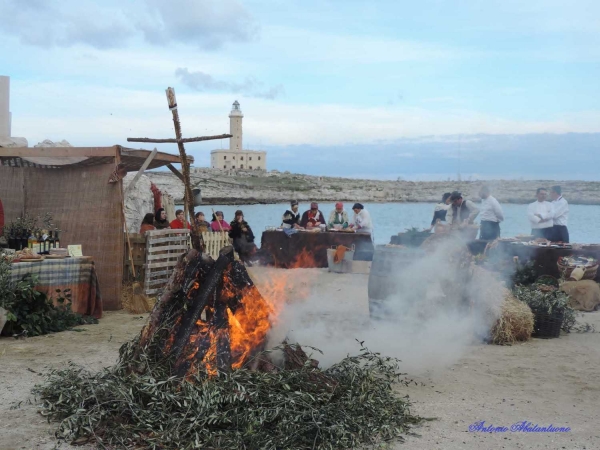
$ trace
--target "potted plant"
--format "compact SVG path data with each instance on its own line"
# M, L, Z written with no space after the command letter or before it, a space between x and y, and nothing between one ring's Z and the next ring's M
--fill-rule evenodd
M20 250L28 246L28 239L30 235L38 230L37 222L38 218L29 216L26 212L22 217L19 217L4 227L4 233L11 249Z
M553 286L537 284L529 286L515 286L515 293L516 297L528 305L534 314L534 329L533 336L541 338L555 338L559 337L561 328L567 323L570 328L572 325L572 315L574 318L574 310L568 305L569 301L568 295Z
M28 246L28 240L31 235L36 235L44 231L46 234L52 231L57 235L58 229L52 222L52 214L46 212L42 220L39 216L33 217L26 213L21 217L19 217L7 225L4 226L4 235L8 243L9 249L20 250ZM43 230L40 227L38 223L41 219Z

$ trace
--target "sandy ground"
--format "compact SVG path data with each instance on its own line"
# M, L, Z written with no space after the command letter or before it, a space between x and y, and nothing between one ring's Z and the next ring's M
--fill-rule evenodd
M398 449L600 449L600 431L596 425L600 413L600 333L564 335L554 340L536 340L513 346L476 345L471 347L459 361L444 370L412 378L417 382L408 387L398 386L398 393L410 396L415 414L436 419L415 429L419 436L408 436L406 442L392 445ZM145 316L136 316L121 312L107 312L98 325L81 327L79 332L72 331L23 340L0 339L0 449L54 449L53 428L36 411L35 401L29 392L41 379L41 373L51 366L58 367L70 360L94 370L115 362L120 345L136 335L145 322ZM315 269L284 271L258 268L251 271L258 285L270 283L285 271L291 296L316 286L323 299L334 299L340 308L350 308L358 314L367 314L367 275L341 275ZM569 433L525 433L521 432L491 433L469 432L469 425L480 421L497 426L510 426L517 422L528 421L536 424L570 427ZM594 324L600 330L600 313L588 313L584 320ZM72 448L66 444L59 448Z

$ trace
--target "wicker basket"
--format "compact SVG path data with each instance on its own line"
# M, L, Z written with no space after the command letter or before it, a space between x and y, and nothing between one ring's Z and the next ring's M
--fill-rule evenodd
M531 308L534 315L534 328L532 336L538 338L542 338L546 339L559 337L564 318L564 309L555 309L552 313L548 313L547 310L539 310Z
M565 265L561 263L561 259L559 259L557 265L558 265L559 273L566 279L570 278L573 271L577 266ZM598 264L592 266L586 267L582 267L584 270L584 274L581 280L592 280L596 278L597 271L599 266Z

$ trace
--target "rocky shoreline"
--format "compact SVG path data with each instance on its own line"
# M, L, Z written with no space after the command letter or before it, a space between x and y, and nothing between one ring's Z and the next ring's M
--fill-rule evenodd
M600 182L581 181L523 180L453 181L425 181L421 182L356 179L295 174L287 172L229 171L204 168L193 168L191 176L192 184L201 188L204 204L262 204L285 203L292 199L304 202L312 201L331 202L337 201L370 203L377 202L438 202L444 192L459 190L469 199L477 200L479 188L485 183L492 188L493 194L500 202L522 204L533 202L536 188L561 185L566 199L572 204L600 205ZM167 192L174 197L176 203L181 204L183 197L183 186L180 180L169 172L146 172L147 177L160 189Z

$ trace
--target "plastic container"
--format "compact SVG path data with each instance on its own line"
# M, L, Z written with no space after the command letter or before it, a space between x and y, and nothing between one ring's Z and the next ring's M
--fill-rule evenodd
M330 272L342 273L346 273L348 264L345 265L344 262L353 261L355 250L354 244L351 249L345 252L343 260L338 263L334 263L334 256L337 249L337 246L327 249L327 254L328 268Z

